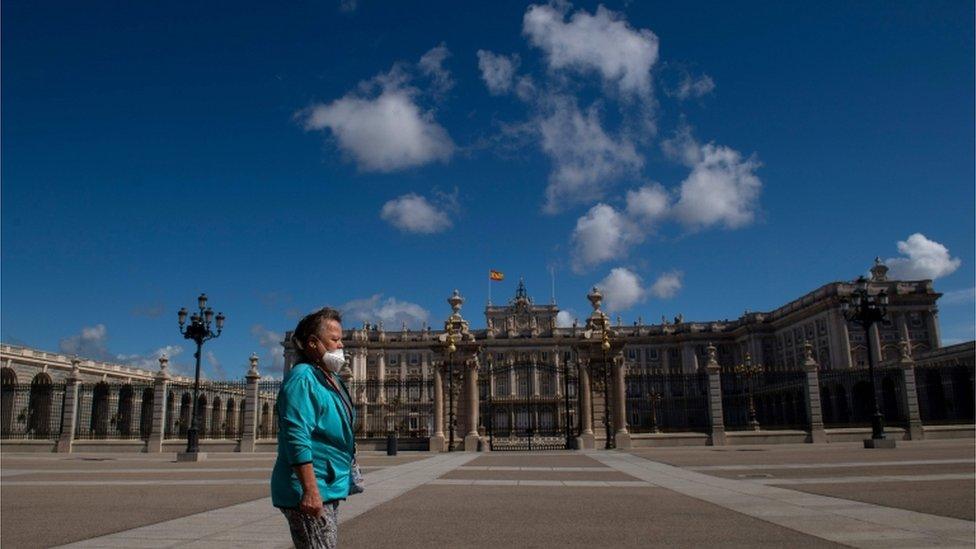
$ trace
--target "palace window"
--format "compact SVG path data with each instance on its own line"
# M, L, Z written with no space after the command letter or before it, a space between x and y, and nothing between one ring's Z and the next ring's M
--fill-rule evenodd
M636 360L637 358L637 349L630 346L627 350L627 358L631 360Z
M651 360L658 360L659 356L658 349L654 348L648 348L646 351L646 356Z
M419 362L419 355L416 353L410 353L408 361L409 360L410 365L417 365Z
M394 354L389 356L389 364L392 365L396 365L398 362L398 355Z

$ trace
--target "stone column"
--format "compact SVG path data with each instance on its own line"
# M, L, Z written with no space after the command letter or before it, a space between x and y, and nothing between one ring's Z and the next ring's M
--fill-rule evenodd
M827 442L822 416L822 408L819 385L818 364L814 357L812 344L805 340L804 347L805 360L803 365L806 376L806 382L804 386L805 400L810 428L810 443L822 443Z
M555 395L558 397L562 397L563 393L563 386L560 365L560 358L558 348L553 351L553 360L552 362L554 370L554 375L552 380L555 385Z
M924 432L920 417L914 368L914 362L910 353L910 342L903 339L900 343L900 356L899 364L903 381L902 407L906 410L908 418L908 439L913 440L924 440Z
M907 311L901 312L896 315L895 320L899 335L899 339L909 342L911 341L908 323L908 313ZM909 356L911 356L911 348L909 344Z
M421 397L420 399L421 403L427 403L429 400L427 389L427 382L429 378L429 366L427 358L427 353L423 352L420 356L420 362L421 378L423 382L421 388Z
M258 356L253 354L250 358L250 368L246 375L246 386L244 402L245 408L240 447L240 452L245 452L249 453L255 451L255 443L257 431L257 422L260 403L258 383L260 379L260 375L258 371Z
M618 449L627 449L631 448L631 437L627 428L626 413L626 383L625 379L626 369L622 354L613 359L612 373L614 385L614 390L611 397L614 398L614 425L616 429L614 436L615 447Z
M934 308L924 314L929 337L930 348L935 349L941 347L941 340L938 315L938 308Z
M151 431L147 446L147 453L162 453L162 442L165 437L166 428L171 419L166 416L168 393L168 385L170 377L168 369L168 359L165 354L159 358L160 370L155 376L152 421Z
M469 452L478 451L478 447L480 439L478 431L479 415L478 371L478 360L472 360L466 366L465 376L468 396L467 433L464 438L464 451Z
M716 356L716 349L713 345L709 344L708 349L708 360L706 365L706 369L708 377L708 395L710 418L710 436L709 443L714 446L718 446L725 445L724 418L722 402L721 379L721 375L720 366L717 361Z
M579 396L582 431L579 437L578 449L593 449L595 446L595 439L592 422L592 399L590 381L590 375L588 361L584 359L578 359L579 381Z
M72 365L72 369L70 374L66 380L65 393L63 404L63 418L59 437L56 448L57 453L70 453L72 449L72 445L77 421L77 407L80 377L80 360L76 358L71 360Z
M441 365L434 365L433 369L434 377L434 400L433 404L434 412L434 434L430 437L429 448L431 452L443 452L445 448L444 421L444 401L443 374Z
M385 352L381 351L377 355L377 376L379 388L379 394L377 400L377 404L385 404L386 400L386 388L385 384L386 380L386 367Z
M538 372L537 360L534 353L533 354L531 365L531 376L530 381L532 385L532 389L531 393L534 397L538 397L540 394L539 371Z
M660 359L661 368L664 373L670 373L670 352L669 347L665 346L659 347Z
M882 348L879 327L879 323L874 323L868 331L868 340L867 344L871 346L871 351L875 359L875 367L879 369L883 361Z
M839 370L842 369L848 369L852 368L851 359L850 341L847 322L842 313L837 308L832 308L829 313L832 320L830 332L831 369Z
M691 342L684 342L681 347L682 355L682 373L694 373L699 370L697 356L694 346Z

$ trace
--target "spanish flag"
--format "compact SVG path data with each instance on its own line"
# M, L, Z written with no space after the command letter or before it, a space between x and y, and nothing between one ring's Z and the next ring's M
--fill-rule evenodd
M502 272L494 270L490 270L489 272L489 276L490 280L495 281L503 281L504 279L504 275Z

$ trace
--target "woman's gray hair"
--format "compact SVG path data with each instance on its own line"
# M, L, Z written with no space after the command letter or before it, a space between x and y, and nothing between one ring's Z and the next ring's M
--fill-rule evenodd
M307 315L299 321L292 335L291 341L294 346L302 358L307 362L313 357L306 356L305 349L305 344L310 337L319 333L326 321L333 320L340 324L342 323L341 313L336 309L329 307L324 307Z

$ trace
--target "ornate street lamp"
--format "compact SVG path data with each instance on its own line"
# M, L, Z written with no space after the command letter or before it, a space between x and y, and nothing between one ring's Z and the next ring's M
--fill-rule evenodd
M602 340L601 347L603 354L604 378L604 420L606 441L605 442L605 450L613 449L615 446L612 435L613 426L612 422L609 391L609 387L611 382L610 375L610 366L608 362L608 358L611 347L607 326L609 319L604 315L602 327Z
M221 334L226 316L221 313L217 313L215 318L212 308L207 306L207 297L203 292L198 298L199 312L193 313L190 317L190 322L187 327L186 323L188 312L185 306L178 311L178 320L180 332L185 338L196 342L195 362L195 377L192 410L189 428L186 453L195 455L199 450L199 445L197 423L202 347L204 342L216 338ZM211 325L215 319L215 331L211 330Z
M861 275L857 280L850 297L841 301L842 312L847 320L861 325L864 331L868 352L869 373L871 384L871 395L874 412L872 419L872 438L864 441L864 446L868 448L881 447L892 447L894 440L887 443L878 443L885 440L884 425L884 419L879 407L874 369L875 359L870 334L872 325L883 320L887 315L888 295L883 289L875 295L870 294L868 281Z
M754 431L760 430L760 425L757 419L753 395L753 376L763 373L763 367L759 364L752 364L751 354L747 352L745 356L745 363L734 366L734 371L744 377L746 382L748 397L748 425Z
M448 362L449 394L449 440L448 451L453 453L454 449L455 414L454 407L454 371L453 358L456 348L453 331L449 327L447 340Z

